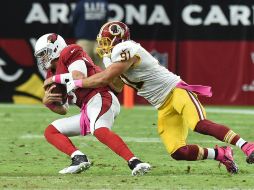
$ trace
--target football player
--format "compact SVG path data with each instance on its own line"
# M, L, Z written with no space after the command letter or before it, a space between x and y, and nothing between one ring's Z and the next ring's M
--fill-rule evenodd
M176 160L183 160L192 161L208 159L212 159L224 164L228 172L233 173L238 173L238 168L233 159L233 154L230 146L215 146L215 148L205 148L195 144L187 144L188 128L198 133L212 136L219 140L239 147L247 157L246 161L250 164L254 163L254 144L246 141L228 127L220 124L215 123L207 119L205 110L198 99L196 95L212 96L210 87L198 85L190 85L181 80L181 78L159 64L157 60L139 44L131 40L128 26L122 22L114 21L106 23L102 26L97 38L98 46L98 54L103 57L104 63L107 68L102 72L81 80L75 80L67 83L68 90L74 89L79 87L84 88L95 88L102 87L112 82L115 77L120 77L128 85L136 89L137 94L148 100L158 111L158 132L169 154Z
M116 117L120 111L120 105L116 97L109 87L105 85L104 87L94 88L81 88L69 93L69 97L72 97L72 101L81 109L81 113L70 117L59 119L51 123L46 129L44 135L48 142L64 153L70 156L72 160L72 162L70 166L58 172L62 174L73 173L79 173L88 169L91 164L87 156L76 147L68 137L74 136L92 134L102 143L109 147L113 151L125 160L132 171L132 175L141 175L145 173L150 169L150 165L148 163L144 163L135 156L121 138L111 130L113 124ZM88 77L100 72L101 72L101 69L93 63L91 59L81 47L75 44L67 45L64 39L59 35L51 33L40 37L36 43L35 48L35 56L38 60L38 64L44 68L47 72L47 79L43 82L46 89L43 103L52 111L63 115L67 113L68 107L68 102L63 102L60 105L62 99L60 93L53 93L52 90L56 87L53 85L48 87L53 75L56 82L66 82L70 79L80 79Z

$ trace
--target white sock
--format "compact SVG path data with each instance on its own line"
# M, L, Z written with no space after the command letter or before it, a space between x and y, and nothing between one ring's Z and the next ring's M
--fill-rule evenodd
M207 159L215 159L215 150L211 148L207 148L208 152Z
M244 143L246 143L246 141L241 138L236 142L236 146L240 148L241 148Z
M71 158L72 158L76 155L84 155L81 151L77 150L75 151L71 154Z

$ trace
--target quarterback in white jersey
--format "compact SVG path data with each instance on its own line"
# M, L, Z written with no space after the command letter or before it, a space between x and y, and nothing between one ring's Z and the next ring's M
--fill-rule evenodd
M216 160L225 166L228 172L233 174L238 172L238 168L233 159L233 154L230 146L215 146L215 148L204 148L196 144L192 145L187 144L186 141L188 134L188 128L201 134L212 136L219 140L239 147L247 157L247 163L254 163L254 144L246 141L228 127L218 124L206 119L206 115L205 110L199 101L196 95L212 96L211 87L199 85L190 85L181 80L180 77L174 74L159 64L157 60L139 44L130 40L130 33L127 25L118 21L113 21L103 25L97 37L98 45L97 51L100 56L103 57L106 68L103 72L97 73L90 77L80 80L71 81L66 85L69 90L76 88L94 88L116 83L116 78L120 78L123 82L137 90L137 94L148 100L158 111L158 132L167 150L174 159L178 160L197 161L195 160L209 159Z

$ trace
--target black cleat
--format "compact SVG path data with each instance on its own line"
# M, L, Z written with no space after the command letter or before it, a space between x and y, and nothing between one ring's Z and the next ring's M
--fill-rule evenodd
M61 170L61 171L58 172L61 174L75 174L80 173L88 169L91 165L91 164L87 158L87 156L85 155L76 155L72 158L72 162L70 166Z
M151 168L150 164L146 163L143 163L142 161L135 157L132 158L132 159L128 161L128 165L129 167L132 171L132 175L135 176L139 175L143 175L148 172Z

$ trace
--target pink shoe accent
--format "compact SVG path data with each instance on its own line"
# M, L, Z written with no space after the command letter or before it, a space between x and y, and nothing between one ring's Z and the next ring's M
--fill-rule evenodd
M231 148L232 147L226 146L218 147L217 144L215 149L216 149L218 150L218 154L216 160L220 162L220 164L226 165L225 166L226 168L229 173L234 174L238 172L238 168L234 161L233 156L233 152Z
M243 152L248 156L253 152L254 152L254 144L252 143L249 143L245 144L242 148Z
M245 144L242 148L242 151L247 155L246 162L250 164L254 163L254 143L249 143Z

